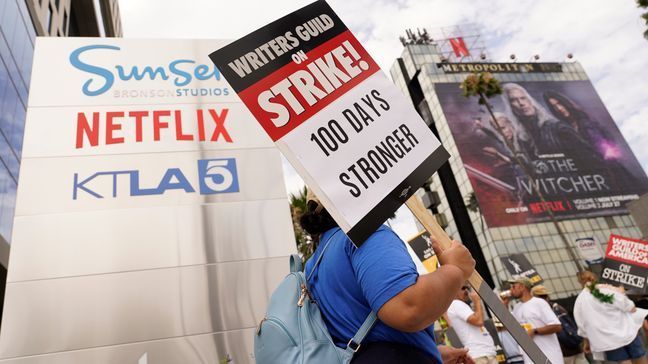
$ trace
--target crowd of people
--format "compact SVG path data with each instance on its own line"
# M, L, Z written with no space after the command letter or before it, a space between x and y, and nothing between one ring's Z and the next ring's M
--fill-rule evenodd
M371 311L377 314L378 320L368 333L353 359L352 363L466 363L491 364L498 363L498 349L503 350L507 363L533 363L503 326L498 324L497 334L493 336L484 327L488 315L478 295L465 284L474 271L475 262L470 253L460 242L453 241L451 246L443 251L434 246L441 265L435 272L419 276L416 267L403 242L388 226L383 225L359 247L353 244L314 195L309 193L306 213L300 219L301 225L319 245L305 266L311 298L317 303L332 339L337 346L345 348ZM550 300L548 290L543 286L533 286L528 278L516 277L510 280L510 290L500 296L507 306L517 300L511 312L552 363L584 363L588 360L609 360L625 364L648 364L639 331L648 311L636 308L620 288L598 283L593 272L579 273L583 289L576 300L573 319L566 309ZM462 343L458 348L436 342L434 323L444 315Z
M528 278L518 276L508 281L510 289L499 296L508 308L514 299L518 300L513 309L513 315L526 330L528 334L552 363L579 364L594 362L613 362L625 364L646 364L648 360L641 336L641 328L648 330L648 310L640 309L626 296L623 288L604 284L597 283L597 276L589 270L578 273L578 280L584 286L575 303L573 316L561 305L551 300L549 290L543 285L533 285ZM466 285L457 294L447 312L447 319L462 345L469 349L469 354L476 363L490 364L499 363L496 357L499 347L504 352L506 363L514 364L533 363L496 318L495 325L498 331L497 338L492 337L485 328L484 308L478 295Z

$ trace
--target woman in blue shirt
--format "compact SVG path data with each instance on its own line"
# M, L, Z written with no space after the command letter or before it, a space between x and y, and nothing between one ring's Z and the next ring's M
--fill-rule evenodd
M347 237L315 197L309 194L308 211L300 219L301 225L319 244L311 259L306 263L305 272L309 275L317 259L328 244L325 254L309 282L311 292L320 309L331 335L338 346L345 347L372 310L377 313L379 320L366 337L353 363L397 363L472 363L465 350L435 345L433 323L447 310L456 293L473 271L475 263L467 248L455 241L450 248L442 252L436 250L442 266L433 273L419 277L415 266L402 240L388 226L382 226L358 248Z

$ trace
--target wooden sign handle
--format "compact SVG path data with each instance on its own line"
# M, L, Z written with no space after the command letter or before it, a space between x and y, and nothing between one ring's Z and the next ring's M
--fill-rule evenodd
M504 305L496 294L484 281L477 271L474 271L468 280L469 283L517 342L532 360L535 363L551 363L546 356L539 348ZM432 214L430 210L427 209L416 195L412 195L406 202L407 206L413 214L431 236L439 245L442 251L450 247L452 241L445 231L438 223Z

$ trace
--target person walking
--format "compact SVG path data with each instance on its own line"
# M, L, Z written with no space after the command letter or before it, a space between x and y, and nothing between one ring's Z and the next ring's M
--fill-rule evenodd
M622 288L598 283L597 277L592 271L583 271L578 273L578 279L584 288L577 297L574 308L574 317L578 326L578 332L585 340L585 352L591 351L595 358L604 352L606 360L619 362L621 364L648 364L648 360L639 335L639 330L648 311L636 308L634 304L625 294Z
M550 293L544 285L536 285L531 290L532 295L544 300L549 304L561 323L562 329L557 335L565 364L585 364L587 361L583 353L582 346L583 339L577 333L578 329L576 324L565 308L559 304L551 301L549 295Z
M517 277L508 282L512 284L510 290L512 297L517 298L520 302L513 308L513 314L516 318L526 329L528 334L553 364L564 364L563 357L556 333L560 332L562 328L560 321L547 302L539 298L533 296L530 291L533 285L529 279L524 277ZM528 356L524 353L525 363L529 364L533 363Z
M468 353L474 360L476 364L497 364L496 354L496 350L493 339L484 327L484 310L479 295L468 286L464 285L450 305L447 312L450 324L454 329L462 344L469 349ZM473 304L474 310L468 305L471 300Z

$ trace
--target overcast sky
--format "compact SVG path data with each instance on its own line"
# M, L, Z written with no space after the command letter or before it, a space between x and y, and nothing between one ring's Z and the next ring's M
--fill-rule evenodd
M510 54L515 53L522 62L536 54L540 54L541 61L564 61L567 53L572 53L585 69L602 99L646 171L648 164L648 42L641 37L645 27L640 20L641 13L634 0L496 0L397 0L393 1L373 0L329 0L330 5L356 35L386 72L403 50L398 38L408 28L426 27L431 29L460 24L473 23L478 26L490 58L494 61L507 61ZM119 0L124 36L131 38L207 38L236 39L311 2L286 0L277 1L159 0ZM411 214L402 208L392 224L402 238L408 238L416 232ZM287 189L295 192L302 183L293 170L286 170Z

